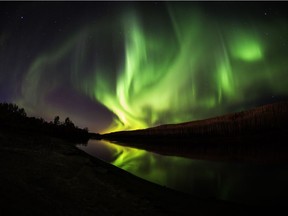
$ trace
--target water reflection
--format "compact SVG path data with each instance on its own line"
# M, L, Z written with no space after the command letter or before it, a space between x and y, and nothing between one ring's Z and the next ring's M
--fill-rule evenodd
M135 175L155 183L162 185L200 197L209 198L214 198L239 202L252 203L279 202L284 201L288 190L286 183L288 180L287 166L263 165L254 165L242 163L225 163L191 159L173 156L165 156L143 150L119 145L106 141L90 140L87 146L78 145L78 147L89 154L110 163Z

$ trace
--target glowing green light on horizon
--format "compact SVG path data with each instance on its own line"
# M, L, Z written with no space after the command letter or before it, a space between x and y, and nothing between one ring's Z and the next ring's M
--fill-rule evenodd
M60 86L67 83L75 90L102 104L115 115L110 127L97 132L109 132L119 130L139 129L167 123L176 123L211 117L228 112L236 104L245 107L246 103L267 96L267 92L282 95L288 95L287 83L284 78L286 74L286 57L282 52L277 51L282 48L274 45L279 39L275 37L269 40L263 37L254 29L236 22L232 24L203 13L199 10L186 8L168 7L167 22L163 25L162 21L155 19L154 25L158 28L151 28L135 13L118 17L121 21L111 24L110 22L84 27L71 36L60 45L38 56L30 66L22 83L22 96L18 98L18 104L37 113L41 110L53 110L53 106L47 105L46 97ZM107 40L105 31L113 33L114 27L121 28L124 35L115 46L124 48L116 54L117 62L107 61L107 54L102 56L101 51L106 52L106 46L101 44ZM286 23L280 28L276 24L264 28L287 36ZM88 36L93 36L96 41L90 40ZM221 29L217 23L221 23Z
M207 73L202 67L205 61L211 63L215 62L216 72L216 81L215 86L219 85L218 94L218 103L221 102L222 95L232 96L233 91L233 82L231 66L225 50L215 59L211 58L208 53L204 52L211 44L204 45L198 42L203 38L203 28L200 23L198 15L190 16L190 20L185 21L189 25L193 26L193 28L186 28L182 19L181 14L175 14L171 9L170 14L173 21L173 25L175 33L175 37L169 40L162 38L147 36L136 17L125 20L126 31L125 46L125 65L123 71L122 69L116 82L116 93L112 92L108 90L114 88L108 84L101 90L96 83L95 97L118 117L115 122L116 124L107 130L112 131L128 129L138 129L161 123L164 118L170 118L169 122L178 122L191 120L193 117L193 113L186 115L183 111L195 106L211 108L216 106L216 100L211 91L203 93L200 90L202 86L198 82L197 78L202 73ZM98 77L97 82L105 82L102 77ZM211 43L215 43L218 39L213 38ZM168 117L166 113L173 115Z

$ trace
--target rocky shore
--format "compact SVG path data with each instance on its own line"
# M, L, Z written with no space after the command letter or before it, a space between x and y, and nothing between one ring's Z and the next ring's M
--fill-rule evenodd
M159 186L141 179L102 161L94 158L79 150L71 143L60 139L44 136L40 136L22 133L5 133L0 131L0 194L1 198L0 215L101 215L213 215L222 214L244 215L249 211L267 211L266 207L245 206L212 199L204 200Z

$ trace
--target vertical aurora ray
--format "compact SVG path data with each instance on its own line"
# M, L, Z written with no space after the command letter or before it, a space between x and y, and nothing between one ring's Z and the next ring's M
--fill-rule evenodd
M181 30L174 24L177 34L170 41L153 35L149 37L142 28L140 23L137 18L129 16L124 21L126 35L125 40L125 62L124 69L118 74L118 78L116 84L116 92L109 95L109 91L105 91L107 94L97 88L97 83L95 92L97 99L105 104L118 118L118 124L116 128L111 128L110 130L128 129L143 128L163 122L169 112L170 118L173 122L185 120L179 114L184 110L189 108L192 102L196 102L196 82L192 83L195 72L197 66L196 61L200 59L199 51L202 52L197 42L199 36L195 30L188 31L181 39ZM187 85L190 85L186 96L181 97L182 92L187 90ZM191 56L188 55L190 48L195 54ZM101 96L97 93L100 92Z
M210 117L235 111L230 108L237 105L239 109L249 108L252 100L256 103L264 97L269 97L273 95L288 95L288 86L285 80L287 76L285 50L278 41L278 36L266 38L264 32L268 30L275 33L287 36L287 23L278 21L272 22L267 26L260 22L249 25L244 25L239 21L235 20L231 22L222 18L213 17L198 8L173 5L167 7L166 15L149 23L137 10L123 13L117 16L117 21L105 20L96 24L87 25L70 35L68 40L45 52L34 60L29 69L22 84L22 95L17 102L32 110L40 104L45 109L47 95L65 85L101 104L113 113L114 119L111 126L100 132L143 128L166 123L174 123Z
M187 121L198 118L202 114L192 109L197 110L201 109L208 110L222 106L223 99L235 101L237 98L231 58L247 61L259 60L263 57L260 43L242 29L240 34L226 42L216 32L220 30L208 21L197 11L185 11L176 11L170 8L169 12L171 20L170 41L160 37L156 34L149 38L141 25L136 16L127 18L125 22L126 27L125 54L125 67L119 74L116 84L116 94L105 94L96 98L103 103L118 117L115 128L109 128L108 131L114 130L133 129L143 128L162 123ZM96 85L96 92L102 92ZM230 34L224 31L221 35ZM211 69L206 65L213 65Z

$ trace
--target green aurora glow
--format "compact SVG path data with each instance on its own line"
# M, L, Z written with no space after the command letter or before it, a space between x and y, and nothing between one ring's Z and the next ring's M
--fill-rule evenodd
M176 7L167 7L167 16L162 19L155 19L153 25L149 25L136 11L122 13L118 20L109 26L105 20L98 24L89 25L77 31L57 47L39 56L31 65L22 84L22 95L17 102L31 110L47 106L43 98L56 89L64 82L69 82L73 89L102 104L115 115L112 124L101 132L144 128L166 123L176 123L210 117L247 108L267 95L287 95L288 91L286 75L287 73L285 49L277 35L288 35L287 23L276 20L268 25L259 21L245 23L236 20L230 21L222 18L218 19L202 12L200 8L185 8ZM265 31L276 33L267 37ZM112 39L104 42L104 38ZM51 111L55 108L48 106ZM113 32L120 31L119 35Z

